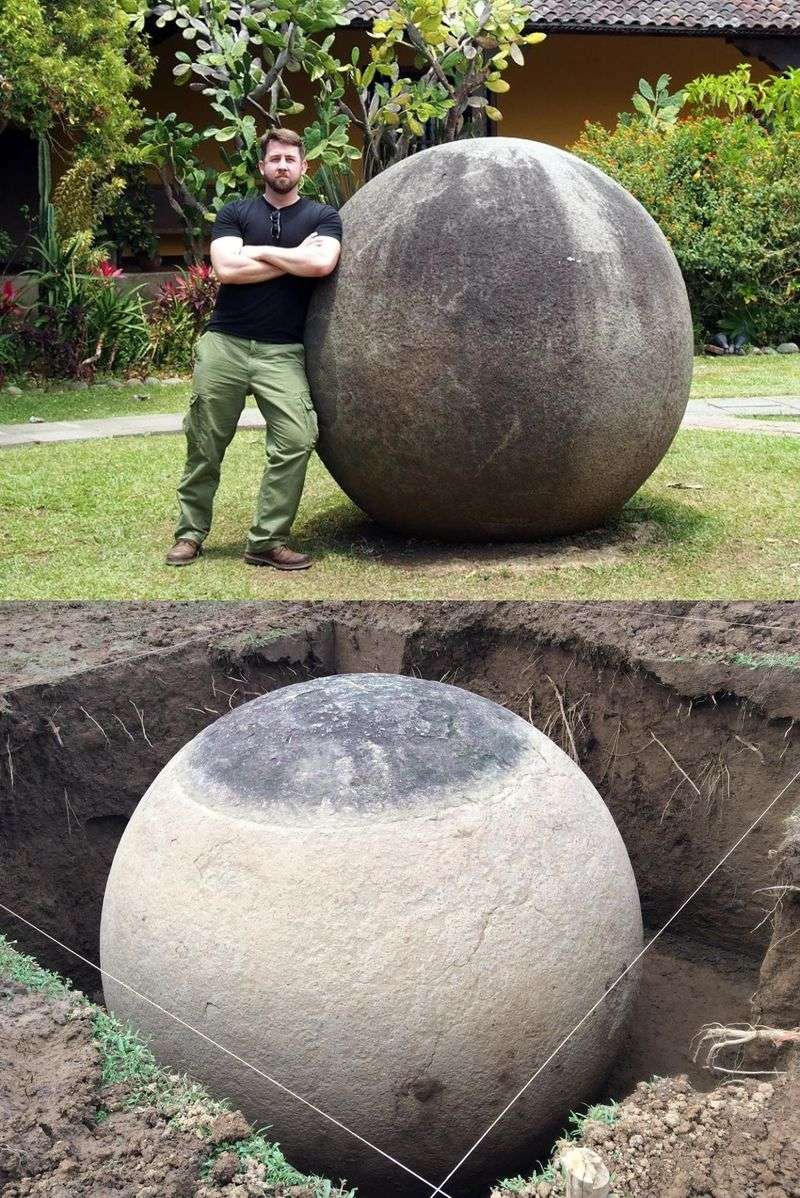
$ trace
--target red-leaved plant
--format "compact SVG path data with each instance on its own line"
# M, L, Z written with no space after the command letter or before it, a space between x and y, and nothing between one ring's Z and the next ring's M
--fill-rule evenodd
M161 286L150 307L149 318L151 329L153 364L168 365L180 368L189 368L192 346L212 311L216 300L218 284L209 265L201 263L179 272L174 280L169 280Z
M0 319L15 319L21 316L23 310L18 301L19 297L18 293L14 286L10 280L5 280L0 291Z
M123 277L123 270L113 265L109 260L105 259L92 268L92 274L107 279L112 278Z

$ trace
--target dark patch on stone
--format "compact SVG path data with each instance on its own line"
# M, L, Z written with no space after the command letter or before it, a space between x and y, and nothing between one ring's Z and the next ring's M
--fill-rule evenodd
M364 815L384 813L388 818L426 808L441 809L468 801L472 785L511 773L533 744L528 726L514 713L481 697L444 684L393 675L341 675L291 686L243 705L210 726L195 739L179 767L188 777L188 791L199 801L247 816L261 812L289 821L321 818L326 813Z
M460 143L423 152L373 180L342 208L345 238L340 270L315 290L306 330L307 361L321 428L320 453L332 474L355 502L378 522L414 535L452 540L521 540L571 533L598 526L617 513L660 461L676 432L688 398L692 359L691 321L686 291L672 253L655 224L634 199L595 168L557 150L515 138ZM582 209L587 226L577 236L572 218L578 192L590 198Z

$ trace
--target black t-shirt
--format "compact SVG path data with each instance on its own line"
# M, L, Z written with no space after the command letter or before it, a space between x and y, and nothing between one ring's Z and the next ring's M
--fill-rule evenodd
M287 273L273 280L257 283L220 285L216 304L208 326L210 330L243 338L272 343L299 343L303 341L303 329L315 279ZM273 245L281 247L296 247L314 232L342 240L342 220L334 208L303 197L287 207L275 209L262 194L253 198L235 200L225 205L218 214L212 229L211 240L226 236L242 237L244 245ZM281 235L277 242L272 235L272 212L279 212Z

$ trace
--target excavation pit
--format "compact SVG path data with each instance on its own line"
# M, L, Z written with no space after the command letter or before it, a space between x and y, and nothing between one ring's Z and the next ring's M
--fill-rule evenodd
M2 761L0 868L4 903L94 962L98 960L99 919L107 873L122 831L149 783L179 748L221 714L255 695L313 677L376 671L444 680L492 699L534 723L575 758L608 804L631 857L649 935L659 929L800 766L800 685L790 646L800 633L800 618L779 605L629 605L404 605L277 606L244 604L197 608L136 606L131 610L43 605L13 613L9 623L18 659L8 668L0 703L0 754ZM758 1016L798 1023L795 957L787 949L770 947L773 870L795 797L789 791L645 956L642 983L626 1042L596 1099L624 1098L643 1079L687 1073L695 1089L709 1090L718 1079L691 1060L691 1039L703 1024L740 1022ZM23 950L68 976L94 998L100 995L97 973L5 915L0 927ZM469 1198L483 1197L497 1177L530 1171L546 1146L530 1144L516 1161L503 1160ZM338 1177L337 1161L295 1161ZM484 1128L459 1128L466 1148ZM397 1192L415 1198L414 1187L401 1177ZM526 1078L512 1078L508 1097Z

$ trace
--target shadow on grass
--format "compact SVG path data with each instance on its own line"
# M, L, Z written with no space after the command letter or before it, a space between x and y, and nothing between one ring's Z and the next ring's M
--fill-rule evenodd
M431 573L465 573L477 570L507 570L523 572L585 566L622 565L653 549L662 553L673 547L689 545L712 527L714 519L677 498L654 496L641 491L628 503L617 518L604 527L578 534L531 542L475 543L447 543L410 537L378 525L344 497L296 525L296 543L321 559L343 557L406 570L422 569Z

